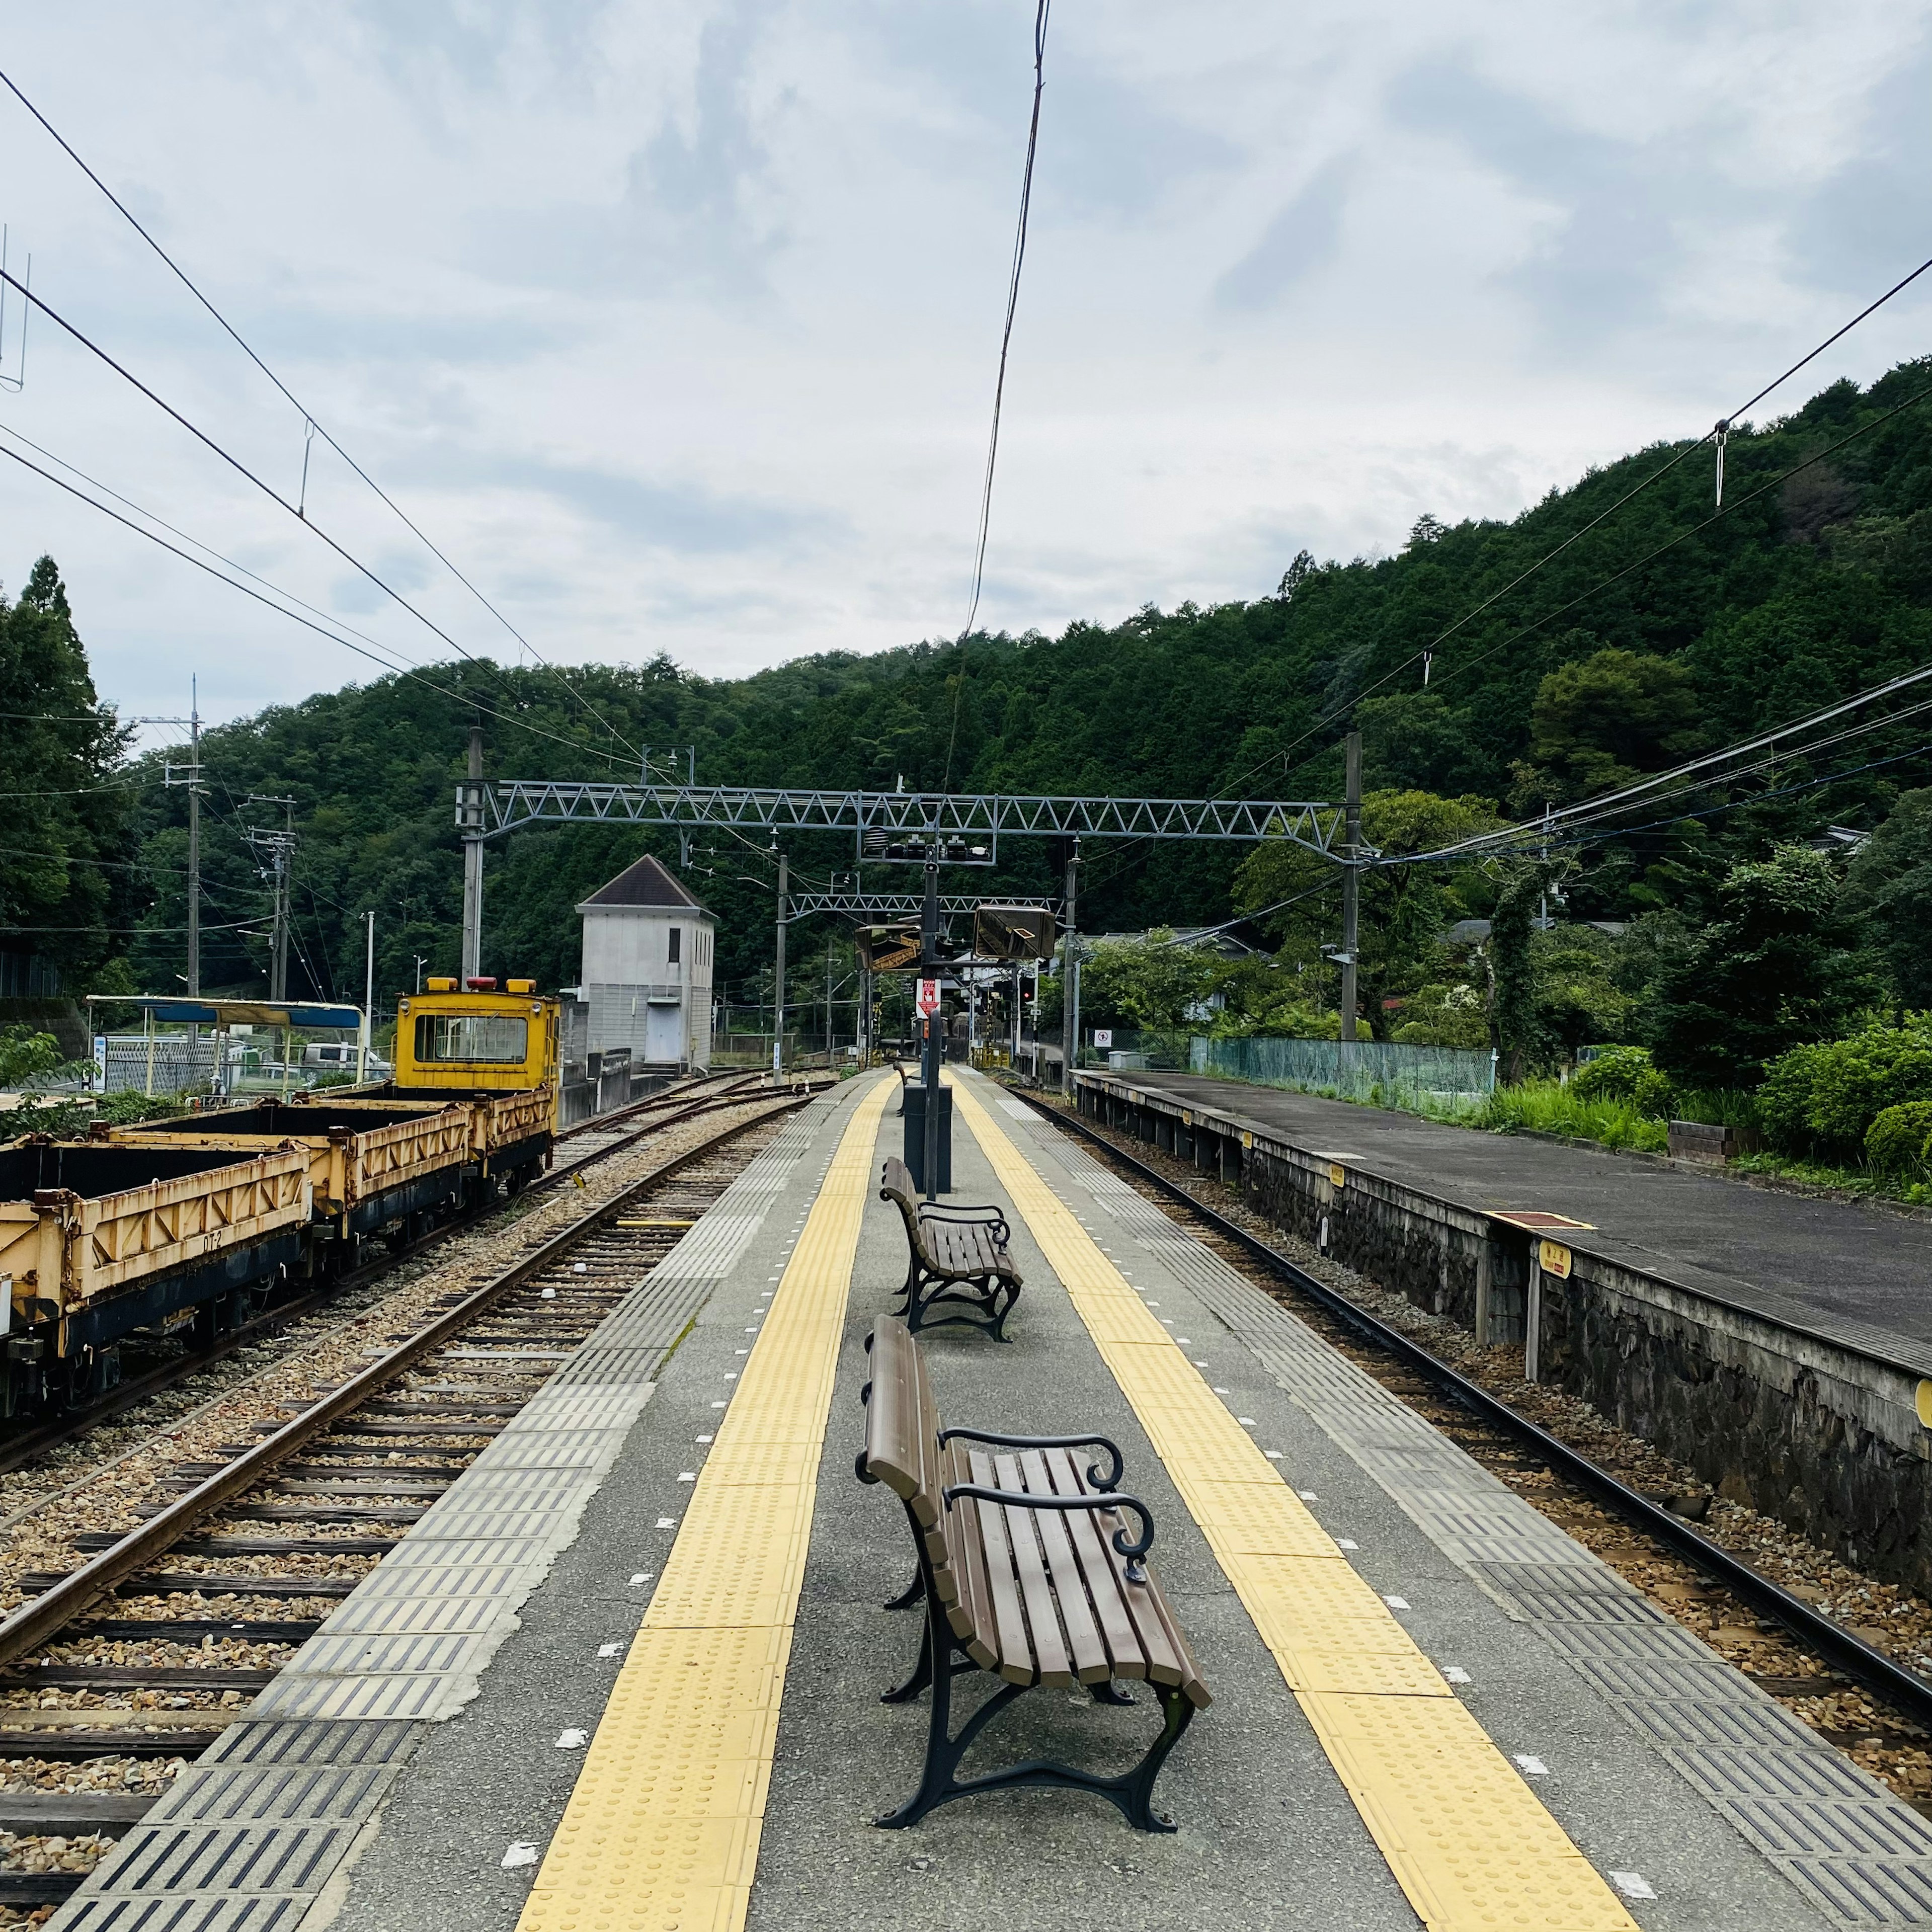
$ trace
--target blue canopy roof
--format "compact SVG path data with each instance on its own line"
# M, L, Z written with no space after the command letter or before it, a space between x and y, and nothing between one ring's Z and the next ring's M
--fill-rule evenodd
M210 1026L221 1030L237 1024L359 1032L363 1020L362 1010L353 1006L334 1004L194 998L170 994L90 996L88 1004L130 1006L149 1010L156 1021Z

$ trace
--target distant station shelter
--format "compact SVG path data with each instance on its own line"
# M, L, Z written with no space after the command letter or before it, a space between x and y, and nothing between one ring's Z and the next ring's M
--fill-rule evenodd
M632 1065L706 1071L710 1060L715 917L657 858L646 855L577 907L584 922L581 994L588 1006L588 1047L593 1054L628 1051Z

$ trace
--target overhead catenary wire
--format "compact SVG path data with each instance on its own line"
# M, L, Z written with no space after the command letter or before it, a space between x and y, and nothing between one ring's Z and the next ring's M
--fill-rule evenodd
M12 449L0 443L0 455L30 470L80 501L230 587L314 632L388 670L418 682L458 705L482 712L504 724L580 752L583 745L487 705L472 694L449 689L404 662L398 664L344 635L340 629L312 619L217 568ZM0 798L63 795L45 791L0 795ZM222 563L252 577L254 574L221 556ZM124 789L121 785L81 788L85 790ZM208 546L197 544L213 556L221 556Z
M304 430L302 491L295 512L304 522L309 443L317 434L358 478L518 642L556 677L574 700L626 749L637 756L642 754L548 660L360 464L294 394L166 250L4 71L0 70L0 81L126 220L214 322L303 419Z
M1013 245L979 514L968 614L961 633L962 646L970 637L982 592L1006 378L1028 232L1030 201L1044 88L1043 62L1052 0L1038 0L1034 39L1035 80L1018 213ZM963 652L955 686L945 770L940 789L949 788L965 671Z

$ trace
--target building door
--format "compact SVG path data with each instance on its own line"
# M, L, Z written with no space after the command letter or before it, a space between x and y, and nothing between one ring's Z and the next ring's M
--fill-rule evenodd
M680 1060L683 1050L682 1010L681 1006L655 1002L646 1007L645 1058L652 1064L675 1064Z

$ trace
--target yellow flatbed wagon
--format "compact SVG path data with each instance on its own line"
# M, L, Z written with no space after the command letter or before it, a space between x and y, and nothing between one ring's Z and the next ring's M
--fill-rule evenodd
M28 1140L0 1148L0 1312L6 1321L6 1411L41 1400L83 1402L110 1376L112 1349L132 1329L172 1324L301 1261L311 1210L308 1154L298 1146L244 1153L232 1148L120 1147L107 1142L55 1142Z

